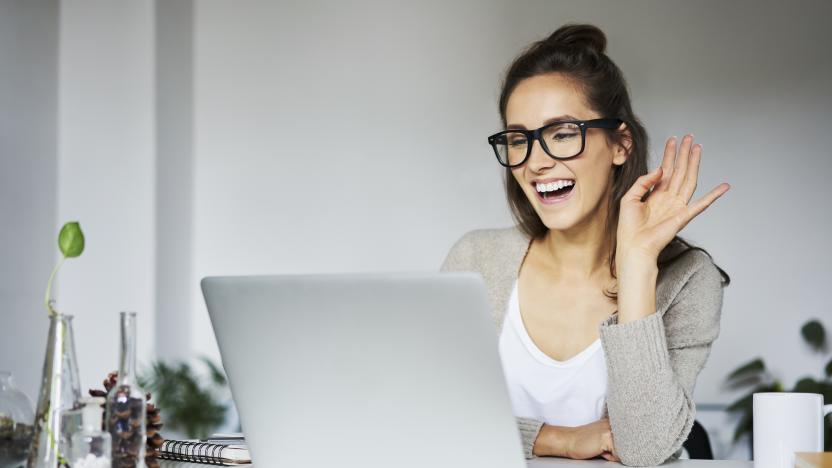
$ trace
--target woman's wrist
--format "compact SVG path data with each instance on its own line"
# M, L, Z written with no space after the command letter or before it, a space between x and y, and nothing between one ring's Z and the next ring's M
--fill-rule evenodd
M643 318L655 312L655 296L657 283L658 269L655 263L641 260L637 261L633 260L620 263L618 279L619 284L618 299L618 323L622 324Z
M555 426L544 424L541 429L533 447L533 454L537 456L551 456L568 457L568 450L570 437L572 432L570 427Z

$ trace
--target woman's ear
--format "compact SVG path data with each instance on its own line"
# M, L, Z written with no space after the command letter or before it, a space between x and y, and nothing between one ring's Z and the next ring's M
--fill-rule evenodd
M613 164L620 166L624 164L632 151L632 136L627 124L622 122L616 131L621 134L621 142L617 144L613 160Z

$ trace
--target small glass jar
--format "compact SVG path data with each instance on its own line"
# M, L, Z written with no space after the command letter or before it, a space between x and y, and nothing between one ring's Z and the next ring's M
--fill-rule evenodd
M38 402L35 413L34 434L27 464L28 468L55 468L65 462L69 449L71 433L77 430L77 420L70 417L64 418L65 414L77 408L77 403L81 396L72 322L73 316L65 314L52 314L50 318L50 323Z
M104 397L90 397L80 400L84 406L81 410L82 418L81 429L72 436L70 461L73 468L111 468L111 452L112 444L110 434L102 430L103 408L105 401Z
M0 371L0 467L18 467L26 462L34 432L34 412L32 403L26 395L16 388L11 372Z
M121 347L119 371L117 381L108 394L106 409L106 426L112 440L112 468L131 468L144 467L146 448L146 393L139 387L136 366L136 312L121 312Z

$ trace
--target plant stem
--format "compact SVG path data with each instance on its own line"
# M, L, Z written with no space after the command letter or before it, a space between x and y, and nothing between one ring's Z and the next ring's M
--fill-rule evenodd
M62 256L60 260L55 267L52 272L49 279L45 296L44 302L48 312L50 316L56 315L56 311L54 309L52 305L51 294L51 289L53 281L58 271L63 264L66 258L65 256Z
M52 421L53 411L50 411L52 404L48 404L47 408L44 414L46 423L45 425L49 441L50 449L54 450L58 463L58 467L69 466L68 462L61 452L59 445L52 430ZM60 355L60 361L62 362L64 358L67 329L65 326L61 326L60 332L61 334L61 344L57 351ZM59 382L62 380L62 367L59 365L55 376ZM53 276L63 262L66 257L63 257L53 272ZM54 395L50 395L50 400L57 399ZM50 306L50 313L56 313ZM47 298L48 296L49 287L47 290ZM52 281L50 277L50 287Z

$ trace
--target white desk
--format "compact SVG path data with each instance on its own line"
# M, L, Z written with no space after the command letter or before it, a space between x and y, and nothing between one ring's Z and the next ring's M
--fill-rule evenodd
M622 467L621 464L600 459L594 460L576 460L557 458L542 457L530 460L527 464L528 468L544 468L557 467L580 468L598 468L602 466L605 468ZM753 468L753 461L729 460L677 460L660 466L671 468ZM161 468L205 468L217 465L198 464L161 460ZM394 461L390 463L391 468L396 466ZM246 467L252 467L252 465L239 465Z
M620 463L607 461L602 459L588 460L575 460L559 458L545 457L528 460L527 467L532 468L565 467L574 468L597 468L602 466L606 468L613 467L623 467ZM677 460L660 466L671 468L753 468L753 462L740 460Z

